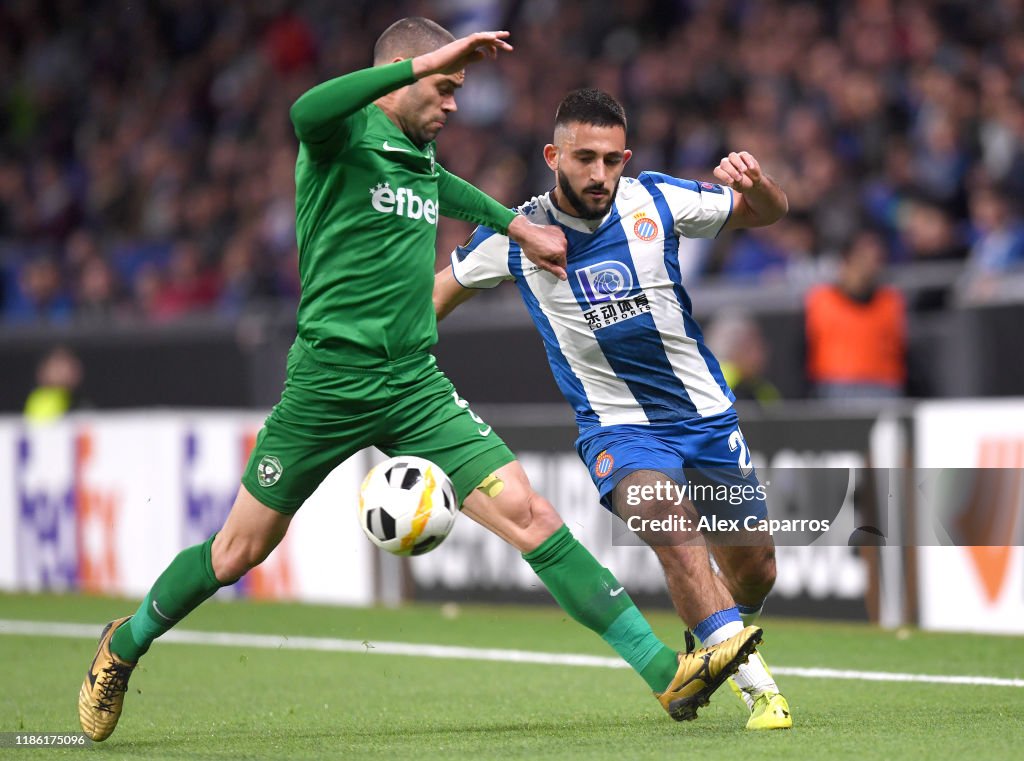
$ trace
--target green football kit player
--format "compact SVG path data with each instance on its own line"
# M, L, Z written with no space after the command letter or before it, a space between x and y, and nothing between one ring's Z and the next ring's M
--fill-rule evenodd
M517 548L564 610L607 641L648 684L674 719L688 719L755 649L762 632L753 626L716 646L679 655L659 640L613 575L574 538L548 501L536 494L508 446L462 401L429 352L437 337L433 300L436 223L441 215L489 226L516 240L536 265L564 278L565 238L557 228L534 225L439 166L433 141L456 106L454 97L467 65L510 48L506 32L479 33L456 40L441 27L423 18L408 18L389 26L374 47L374 67L333 79L309 90L294 103L290 114L300 145L296 168L296 229L302 290L298 312L298 335L289 353L285 389L258 436L235 501L222 529L204 543L182 550L158 578L135 614L108 623L79 693L79 716L84 731L94 740L106 739L117 725L131 671L153 642L216 592L262 562L285 535L292 516L332 469L360 449L374 445L388 455L417 455L435 462L452 478L463 512Z

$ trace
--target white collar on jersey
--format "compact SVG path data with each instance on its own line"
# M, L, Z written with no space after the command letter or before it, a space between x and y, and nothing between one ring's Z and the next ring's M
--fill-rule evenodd
M564 226L582 233L593 234L608 219L614 209L614 201L606 215L600 219L584 219L567 214L558 208L552 197L553 190L538 198L539 203L551 219ZM620 184L619 192L623 191Z

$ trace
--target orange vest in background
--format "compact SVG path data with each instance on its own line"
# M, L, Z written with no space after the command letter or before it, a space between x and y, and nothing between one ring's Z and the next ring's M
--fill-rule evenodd
M898 387L904 384L906 377L905 352L905 308L901 293L893 287L879 287L870 302L863 303L850 299L837 285L815 287L808 295L806 305L807 368L810 380L817 383L875 383Z

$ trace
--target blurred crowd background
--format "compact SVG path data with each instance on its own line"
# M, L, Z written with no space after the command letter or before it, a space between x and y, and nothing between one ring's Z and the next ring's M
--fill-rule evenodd
M571 88L596 85L621 98L630 120L631 175L647 168L703 180L728 150L748 149L787 190L792 212L779 224L693 246L689 284L787 282L808 287L831 277L842 250L866 227L879 236L889 270L940 261L957 263L956 288L921 308L943 308L951 298L985 301L1024 260L1024 4L1019 0L788 2L780 0L520 0L404 2L313 0L210 3L205 0L8 0L0 5L0 314L5 325L117 320L168 321L200 310L235 315L265 303L295 302L297 294L293 173L296 144L287 113L295 98L317 82L369 65L374 38L393 21L405 15L428 15L458 34L478 29L509 28L516 51L470 70L457 113L439 139L441 163L511 206L549 189L553 181L541 158L558 101ZM466 227L446 222L438 239L441 258L466 234Z

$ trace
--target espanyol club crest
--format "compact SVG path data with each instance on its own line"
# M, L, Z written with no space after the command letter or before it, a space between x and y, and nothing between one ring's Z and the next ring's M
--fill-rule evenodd
M658 236L659 228L654 220L642 213L635 216L634 233L637 238L643 241L649 241L653 240Z

